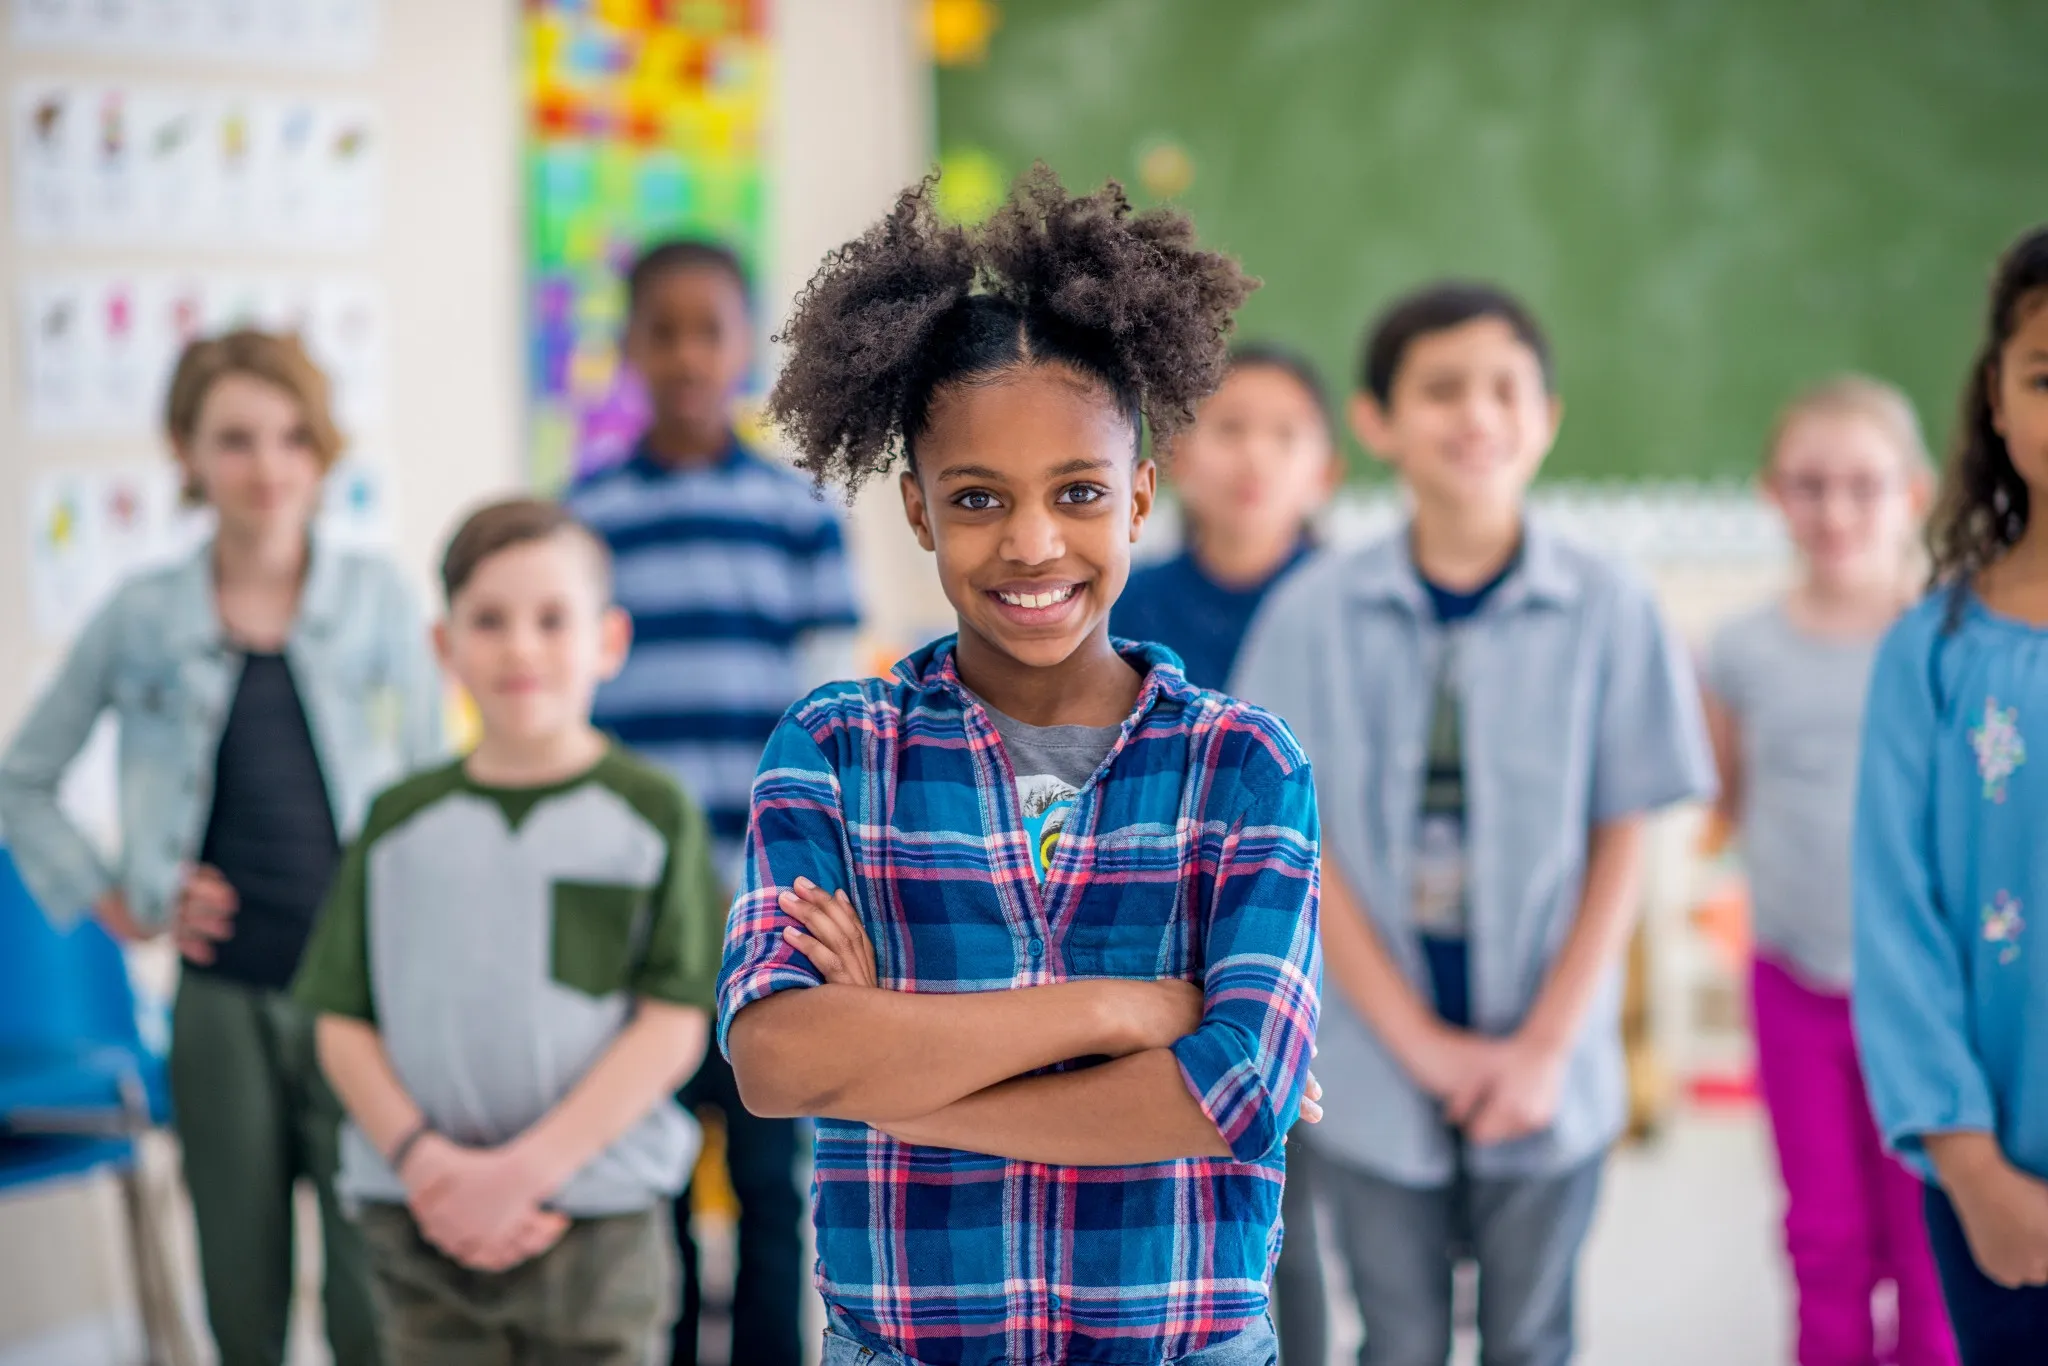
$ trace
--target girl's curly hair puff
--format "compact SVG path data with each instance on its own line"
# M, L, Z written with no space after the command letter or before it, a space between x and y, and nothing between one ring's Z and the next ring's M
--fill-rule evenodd
M933 209L934 177L906 190L883 221L829 255L800 297L779 342L789 345L787 362L768 400L768 414L794 442L802 468L851 487L890 468L899 453L911 459L939 391L1030 363L1063 363L1098 381L1137 432L1142 420L1161 443L1183 427L1224 373L1232 314L1256 284L1227 256L1199 249L1186 216L1163 208L1136 214L1114 181L1088 196L1070 196L1041 163L1019 180L1008 201L980 228L945 223Z

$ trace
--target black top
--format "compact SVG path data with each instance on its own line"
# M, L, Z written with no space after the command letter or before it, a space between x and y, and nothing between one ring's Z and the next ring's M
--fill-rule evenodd
M339 841L319 760L291 673L282 654L248 654L219 744L212 806L200 856L235 889L239 903L230 938L217 944L215 962L207 970L257 988L280 989L289 986L340 857Z

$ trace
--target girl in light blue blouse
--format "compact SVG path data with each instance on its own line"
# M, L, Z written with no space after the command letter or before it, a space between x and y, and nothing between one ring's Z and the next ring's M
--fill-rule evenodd
M1927 1224L1965 1366L2040 1362L2048 1336L2048 942L2040 923L2048 919L2048 520L2030 516L2031 503L2048 497L2048 226L2026 235L2003 257L1993 287L1987 340L1965 383L1962 428L1930 533L1938 589L1895 627L1881 647L1870 684L1854 849L1855 1017L1875 1113L1889 1143L1928 1179Z

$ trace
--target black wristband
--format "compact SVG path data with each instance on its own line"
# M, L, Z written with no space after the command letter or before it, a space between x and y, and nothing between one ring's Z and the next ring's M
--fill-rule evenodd
M433 1132L430 1122L423 1118L396 1143L387 1158L388 1164L394 1174L399 1174L405 1160L421 1140Z

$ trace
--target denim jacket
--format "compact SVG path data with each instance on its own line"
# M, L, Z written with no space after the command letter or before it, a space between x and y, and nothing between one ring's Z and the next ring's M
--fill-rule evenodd
M20 726L0 763L0 826L28 889L52 917L65 922L119 885L139 923L159 928L167 922L185 865L197 857L211 812L212 782L222 730L239 681L242 657L227 640L216 610L210 542L189 560L124 582L76 640L62 668ZM298 614L285 650L318 757L340 837L352 838L373 795L400 776L442 754L442 691L417 604L392 564L381 558L324 548L313 544ZM114 869L58 806L58 784L104 712L111 708L118 720L118 786L122 854Z

